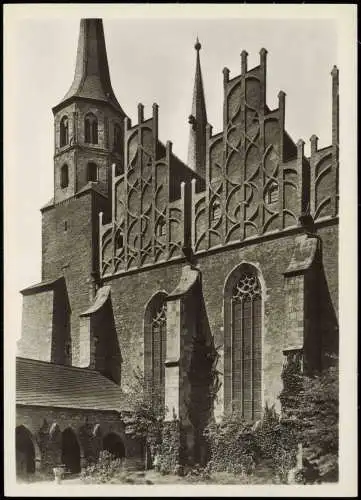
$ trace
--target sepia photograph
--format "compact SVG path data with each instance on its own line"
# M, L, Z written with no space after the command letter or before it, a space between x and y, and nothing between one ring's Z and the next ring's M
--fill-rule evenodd
M7 4L4 11L4 365L5 493L10 496L165 496L247 496L357 496L356 355L357 343L356 254L356 5L195 5Z

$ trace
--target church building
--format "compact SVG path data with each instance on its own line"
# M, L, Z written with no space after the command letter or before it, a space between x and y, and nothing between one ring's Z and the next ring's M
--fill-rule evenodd
M155 400L167 409L166 420L177 419L182 425L187 458L199 462L202 431L207 422L237 408L247 421L258 421L266 404L276 404L282 387L281 375L284 364L297 357L306 372L318 371L327 365L330 353L338 352L338 283L339 73L335 65L331 71L330 88L332 143L320 150L316 135L310 137L310 156L305 155L303 139L294 142L285 129L286 93L279 91L277 108L269 109L266 95L267 49L260 49L258 66L248 68L246 50L241 51L241 73L231 77L229 69L223 68L223 129L215 134L208 120L200 60L201 44L195 41L195 80L189 120L189 146L187 164L174 155L172 142L162 143L158 136L159 106L155 103L149 112L139 103L137 123L132 123L114 93L110 78L102 19L81 19L74 79L64 98L54 106L54 190L52 199L42 208L42 281L21 291L23 298L22 335L18 344L16 401L17 407L16 448L18 471L32 472L65 464L70 471L77 472L105 448L133 463L144 462L144 445L128 435L121 415L132 410L131 398L127 390L133 384L136 371L140 371Z

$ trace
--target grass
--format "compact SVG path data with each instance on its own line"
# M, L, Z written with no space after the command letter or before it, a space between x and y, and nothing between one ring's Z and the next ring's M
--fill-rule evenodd
M163 474L153 469L145 471L138 471L123 469L123 468L113 474L109 479L101 481L98 476L83 478L79 475L72 475L64 478L61 484L119 484L162 485L176 484L199 485L209 485L213 484L224 485L245 485L268 484L280 484L279 480L275 475L271 468L267 467L258 467L252 475L237 475L226 472L214 472L208 478L204 475L198 475L193 469L193 473L184 476L180 476L173 474ZM54 478L51 474L37 473L23 478L18 478L18 483L29 483L54 482Z
M270 469L257 469L253 475L237 475L226 472L215 472L209 477L199 476L192 473L182 477L174 474L162 474L154 469L140 472L122 470L115 474L106 484L133 484L152 485L171 484L206 485L217 484L224 485L231 484L229 485L275 484L280 484L280 481ZM90 478L83 480L79 478L79 482L83 482L83 484L100 484L95 478Z

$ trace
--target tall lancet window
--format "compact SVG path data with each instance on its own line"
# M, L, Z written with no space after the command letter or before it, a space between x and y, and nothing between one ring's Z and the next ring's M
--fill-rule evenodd
M256 269L246 264L241 266L231 274L226 283L224 300L225 326L225 399L227 408L239 410L245 419L249 421L257 420L261 416L262 408L262 302L262 290Z
M159 292L151 299L146 308L144 325L145 329L144 333L145 337L144 341L145 349L145 374L148 387L152 393L154 400L160 403L164 403L165 379L166 342L166 329L167 325L166 316L166 293Z
M60 147L62 147L68 144L69 142L69 127L68 118L67 116L63 116L60 123Z
M96 116L92 113L88 113L85 118L84 123L84 137L85 143L96 144L98 144L98 122Z

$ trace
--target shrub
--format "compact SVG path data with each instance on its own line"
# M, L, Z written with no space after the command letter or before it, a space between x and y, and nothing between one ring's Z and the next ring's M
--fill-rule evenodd
M226 472L249 475L253 473L258 466L266 465L269 470L283 482L287 482L287 471L295 465L296 453L296 443L295 438L288 426L284 425L274 408L266 406L262 419L255 424L246 423L238 411L224 417L219 424L213 422L207 427L205 432L211 452L211 457L206 469L211 472Z
M338 386L339 374L337 365L329 367L320 373L309 376L302 375L294 363L290 363L284 377L284 389L280 396L282 407L284 425L291 429L296 441L303 445L303 482L311 483L315 482L338 481L338 429L339 417Z
M140 370L134 372L134 382L129 395L132 402L133 410L127 413L123 412L121 415L126 428L126 433L134 439L142 441L150 449L153 459L156 452L162 441L163 424L166 411L157 394L153 394L151 390L147 387Z
M81 474L81 477L84 482L105 483L109 482L113 479L115 475L119 475L120 473L124 472L123 468L122 459L117 458L108 451L104 450L100 452L98 460L84 469ZM123 480L126 480L125 476Z
M211 422L205 429L205 435L208 442L211 456L208 466L208 470L215 472L219 472L223 471L237 474L241 473L249 474L253 471L259 456L259 450L257 441L251 425L245 422L239 412L235 412L225 416L220 423Z
M266 405L262 418L259 422L255 429L255 435L260 455L260 461L269 463L274 472L278 475L282 482L286 482L288 472L296 463L296 458L297 442L294 434L289 426L284 424L275 410L274 405L270 408Z

